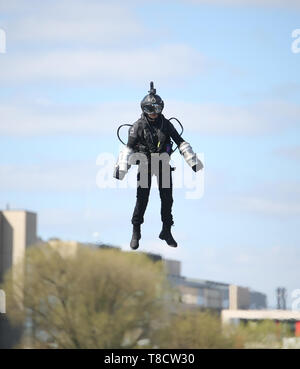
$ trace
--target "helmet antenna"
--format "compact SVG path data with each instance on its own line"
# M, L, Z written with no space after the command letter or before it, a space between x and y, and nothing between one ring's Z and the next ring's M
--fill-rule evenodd
M156 89L154 88L154 84L152 80L150 83L150 91L148 91L150 95L155 95L156 93Z

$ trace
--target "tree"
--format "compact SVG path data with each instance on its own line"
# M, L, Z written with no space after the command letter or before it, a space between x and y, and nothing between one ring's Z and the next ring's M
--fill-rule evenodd
M290 329L287 324L283 323L276 322L271 320L263 320L261 321L251 321L246 323L242 323L237 326L227 327L231 332L242 345L245 348L282 348L282 338L292 336L292 333Z
M164 320L168 310L165 296L169 290L162 264L158 262L154 263L145 255L137 253L127 253L116 250L98 250L85 247L81 247L73 256L64 257L56 250L45 244L31 248L26 252L25 276L13 269L6 277L4 288L7 294L7 311L10 321L17 324L29 325L24 337L21 347L25 345L32 347L51 348L136 348L139 340L143 338L151 339L153 332L158 325Z
M186 311L174 315L167 326L159 333L158 338L160 342L160 347L166 349L215 349L234 348L234 338L225 334L223 331L220 319L211 313L199 311Z

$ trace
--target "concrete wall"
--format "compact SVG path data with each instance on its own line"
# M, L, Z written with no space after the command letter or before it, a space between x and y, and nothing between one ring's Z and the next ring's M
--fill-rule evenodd
M77 254L80 243L79 243L75 241L65 241L55 240L52 240L48 241L48 244L61 255L62 258L74 257Z
M21 210L8 210L0 212L0 281L6 271L7 271L14 265L20 263L21 267L19 270L23 272L24 265L22 263L25 253L26 248L36 243L37 237L36 233L37 221L37 217L35 213L32 213ZM18 343L22 332L22 327L13 327L10 323L5 314L0 314L0 348L12 348Z
M8 210L0 212L0 225L1 229L0 236L1 263L0 264L1 271L0 275L3 275L10 268L23 260L26 248L27 247L36 243L37 237L36 230L37 232L37 217L35 213L28 212L21 210Z
M234 285L230 285L229 288L229 309L231 310L244 309L249 309L250 305L250 292L248 288L246 288Z
M30 212L26 212L26 247L29 247L33 245L37 242L37 215L34 213Z
M221 315L223 323L230 323L231 321L244 320L282 320L286 321L289 320L300 321L300 311L282 310L223 310Z
M14 232L9 220L5 217L4 213L1 213L1 241L0 239L1 247L1 264L0 262L1 270L1 276L3 280L4 276L4 275L7 270L10 269L13 263L13 242Z

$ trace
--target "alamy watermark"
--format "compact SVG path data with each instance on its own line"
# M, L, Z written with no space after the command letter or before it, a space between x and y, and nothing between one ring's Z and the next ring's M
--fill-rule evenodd
M2 54L6 53L6 32L2 29L0 27L0 55L2 52Z
M122 189L135 188L139 186L142 188L146 188L150 185L149 180L154 188L160 186L163 188L169 188L171 184L170 181L170 175L172 172L172 187L175 189L186 189L185 196L186 199L199 199L203 197L204 193L204 171L200 170L195 173L189 165L184 160L181 155L173 155L171 163L169 154L154 154L148 162L146 156L140 153L136 153L132 155L130 160L131 166L124 178L122 180L118 180L113 177L113 173L117 158L111 153L102 153L97 156L96 164L99 168L96 178L97 187L101 189L111 189L115 188ZM198 156L202 163L204 163L204 156L201 152ZM154 174L157 180L150 180Z
M0 314L5 314L6 312L6 296L4 291L2 290L0 290Z
M300 29L294 29L292 33L292 38L296 39L292 42L291 48L292 52L296 54L296 53L300 53Z
M300 311L300 289L296 289L292 291L292 296L291 294L292 300L292 310L295 311Z

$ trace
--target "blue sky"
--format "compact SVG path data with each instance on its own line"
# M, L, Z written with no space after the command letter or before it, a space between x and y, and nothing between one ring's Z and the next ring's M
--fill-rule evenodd
M191 143L194 149L205 156L205 192L201 199L187 200L184 189L174 189L174 234L180 246L177 250L170 249L158 239L160 228L160 205L157 189L153 189L146 214L141 249L159 253L166 257L182 261L182 273L189 277L209 279L246 286L267 293L270 307L275 305L275 287L285 286L290 296L293 289L299 288L300 164L299 124L300 108L300 54L291 53L292 31L300 27L299 20L300 8L296 1L181 0L160 2L130 1L126 2L85 0L39 1L12 0L0 3L0 28L6 31L7 52L0 57L0 207L24 208L38 213L38 233L44 239L54 236L82 241L104 241L129 249L131 230L130 222L135 200L135 189L99 189L96 185L98 155L105 152L117 155L120 145L116 137L116 129L120 123L133 123L140 115L139 103L148 90L150 80L154 80L158 92L165 101L165 117L177 116L185 126L184 138Z

